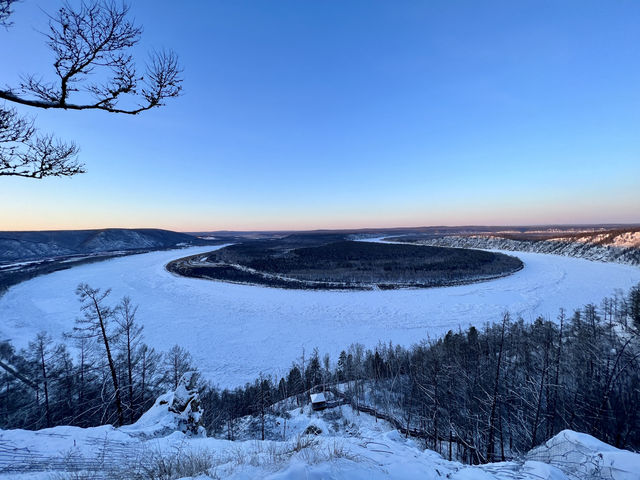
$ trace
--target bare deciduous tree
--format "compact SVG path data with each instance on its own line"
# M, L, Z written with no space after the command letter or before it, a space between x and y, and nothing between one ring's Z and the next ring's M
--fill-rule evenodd
M29 343L29 351L31 359L37 367L37 369L43 387L46 425L47 429L52 426L51 415L51 410L49 394L49 382L50 358L53 354L51 350L51 346L53 342L50 336L45 332L40 332L34 341Z
M76 337L95 338L104 346L106 358L110 372L113 386L119 425L124 425L124 418L120 388L111 346L114 339L109 329L109 322L113 317L114 313L112 309L104 304L105 299L110 293L110 289L103 292L84 283L79 285L76 291L79 298L82 302L82 310L84 314L84 318L77 319L74 329Z
M193 365L193 359L188 351L176 344L166 353L164 360L165 371L168 385L174 390L178 388L180 378L187 372L196 369Z
M134 115L163 105L166 99L179 96L182 82L181 71L176 54L170 51L152 52L143 73L138 72L131 50L139 41L143 29L128 19L129 6L109 1L82 2L76 9L66 1L55 15L50 15L48 30L44 34L54 58L52 80L47 80L40 74L31 74L23 78L19 85L0 88L0 100L42 109L95 110ZM13 109L0 105L0 176L18 176L30 178L43 178L49 176L72 176L85 171L77 159L78 150L75 144L56 140L50 135L38 136L31 120L20 115ZM0 24L8 28L14 0L0 0Z
M129 297L124 297L115 309L116 317L120 332L124 361L126 368L127 376L126 380L129 399L128 404L130 422L133 423L136 414L134 402L134 386L133 371L138 362L138 351L140 344L143 327L137 325L135 318L138 307L134 305Z

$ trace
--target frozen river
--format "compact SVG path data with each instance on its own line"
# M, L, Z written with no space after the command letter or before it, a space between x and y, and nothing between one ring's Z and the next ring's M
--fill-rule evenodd
M204 375L222 386L235 386L254 379L260 373L284 373L301 354L304 347L308 354L314 347L336 359L338 353L355 341L370 347L381 341L407 345L457 329L499 320L506 310L529 321L540 315L555 319L561 306L569 311L590 302L599 303L602 298L618 289L626 290L640 281L640 268L557 256L521 252L515 253L525 264L524 269L508 277L483 283L444 288L386 291L319 291L285 290L178 277L167 272L164 267L168 261L184 256L212 250L212 247L196 247L178 251L165 251L129 256L81 266L39 277L12 287L0 299L0 338L10 338L17 347L24 347L40 330L46 330L58 340L64 331L69 331L80 314L78 300L74 292L80 281L101 288L113 288L111 298L114 303L127 294L139 305L138 319L144 326L145 341L158 350L166 350L176 343L189 350Z

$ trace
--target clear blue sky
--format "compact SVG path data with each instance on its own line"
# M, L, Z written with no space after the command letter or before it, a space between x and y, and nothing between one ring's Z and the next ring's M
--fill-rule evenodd
M89 173L69 179L0 179L0 230L108 227L159 227L186 231L228 229L295 229L427 225L640 222L640 1L348 1L176 1L135 0L131 13L144 28L140 53L157 46L176 49L184 68L184 95L161 109L134 117L95 112L53 112L19 109L36 115L41 129L78 142ZM45 11L57 8L57 0L19 2L10 31L0 31L0 83L14 84L19 74L50 74L51 60L39 31L46 27Z

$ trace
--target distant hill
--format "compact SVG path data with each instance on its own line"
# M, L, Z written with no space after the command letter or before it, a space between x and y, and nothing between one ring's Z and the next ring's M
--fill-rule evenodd
M55 257L110 252L168 248L186 245L205 245L212 243L188 234L158 229L126 229L110 228L97 230L40 231L22 232L0 232L0 263L27 261Z
M621 263L640 266L640 227L635 226L622 228L593 228L586 230L553 228L523 231L511 230L493 233L440 235L406 235L386 238L390 241L395 241L433 246L533 252L537 253L554 254L608 262Z
M324 235L339 238L344 238L348 236L360 236L364 237L377 236L408 235L432 235L436 236L451 235L484 235L513 236L518 235L533 238L540 236L549 237L563 235L573 235L585 233L599 233L616 230L626 231L630 229L640 230L640 224L556 224L552 225L491 226L483 225L437 226L346 229L327 229L299 231L295 230L251 231L211 231L187 232L194 236L221 239L231 238L235 241L245 239L276 239L293 238L297 240L303 238L319 238Z

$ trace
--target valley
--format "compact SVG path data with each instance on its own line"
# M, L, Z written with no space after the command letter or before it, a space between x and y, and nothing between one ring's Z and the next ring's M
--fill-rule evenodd
M539 316L555 320L561 307L569 310L600 299L605 295L628 289L640 281L640 269L633 266L527 252L517 253L525 268L509 276L481 283L429 289L330 291L269 288L178 276L167 271L165 266L177 257L209 254L213 247L202 246L123 257L80 266L31 279L10 288L0 299L0 336L12 339L16 346L25 347L38 331L46 330L57 339L72 328L80 306L74 291L81 281L102 289L111 288L113 301L127 295L139 306L138 321L145 327L145 337L150 345L162 351L178 344L189 350L205 377L220 385L232 387L253 379L257 373L276 374L285 371L294 360L316 348L335 357L345 345L356 341L370 348L379 342L409 345L472 325L480 326L498 321L506 310L530 323Z

